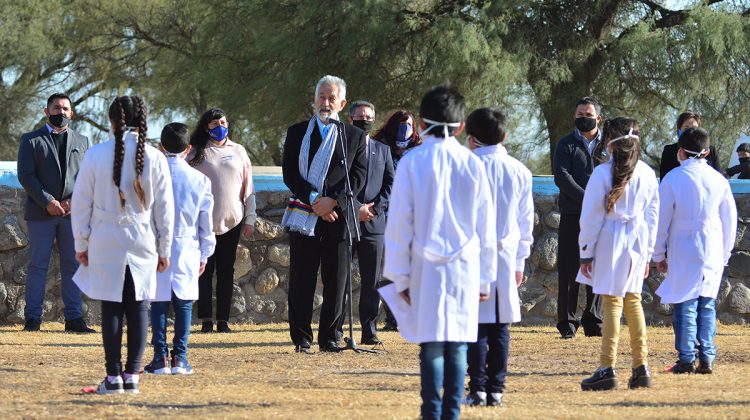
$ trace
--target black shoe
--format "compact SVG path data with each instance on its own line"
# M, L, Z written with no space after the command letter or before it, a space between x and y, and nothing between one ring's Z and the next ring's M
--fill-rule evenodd
M463 400L462 399L462 404L468 406L485 406L487 403L487 396L486 392L477 391L475 392L471 392L465 396Z
M295 347L295 352L300 353L310 354L311 352L311 344L308 340L303 340L300 344L296 344Z
M597 369L591 377L584 379L581 383L582 390L587 391L594 391L611 390L616 388L618 384L615 371L610 367Z
M322 352L338 352L341 350L340 349L334 341L328 341L320 343L319 344L319 351Z
M587 337L602 337L602 333L601 328L595 328L585 329L584 327L584 335Z
M224 333L229 333L233 331L229 328L227 321L217 321L217 329L216 327L217 332Z
M201 332L205 333L209 333L213 331L213 322L209 320L203 321L201 331Z
M685 362L677 361L674 366L673 366L668 370L674 374L678 374L695 373L696 369L694 363L695 362Z
M139 394L139 375L132 375L126 378L123 378L123 392L128 393Z
M632 375L628 382L628 386L630 389L643 388L650 388L652 383L651 380L651 373L649 368L645 364L638 367L633 369L632 370Z
M31 319L27 319L24 326L23 331L35 332L40 330L41 322L40 320Z
M695 371L696 373L701 374L712 374L713 370L713 362L711 361L707 361L699 360L699 365Z
M487 400L486 405L489 406L498 406L502 405L503 393L488 393L487 396Z
M382 342L376 335L367 338L363 338L360 343L360 344L367 345L375 345L382 344Z
M561 333L561 339L572 339L576 336L575 332L564 332L566 333Z
M83 318L79 318L71 320L65 320L65 332L82 333L97 333L94 329L88 327Z
M398 327L396 323L392 323L386 322L384 326L381 329L381 331L387 331L396 332L398 331Z

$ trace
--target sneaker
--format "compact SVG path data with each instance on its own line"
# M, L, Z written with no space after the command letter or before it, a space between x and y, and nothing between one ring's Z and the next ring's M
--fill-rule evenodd
M489 393L487 396L487 400L486 405L489 406L498 406L502 405L503 393Z
M102 382L101 382L96 390L96 394L120 394L124 392L123 380L119 375L115 379L110 382L106 376Z
M206 320L202 322L201 332L205 333L209 333L212 332L213 328L213 322L209 320Z
M465 396L462 402L463 405L472 406L485 406L487 402L487 396L486 392L478 391L474 392L471 392Z
M649 368L645 364L640 366L632 369L632 375L628 382L629 389L644 388L650 388L652 383L651 380L651 373Z
M178 374L185 375L189 375L193 373L193 368L188 362L186 358L177 358L173 352L171 359L171 373L174 375Z
M695 373L696 371L694 362L682 362L678 360L669 370L671 373L676 374Z
M150 363L144 367L144 372L151 374L168 374L172 373L168 364L167 357L168 356L164 355L160 358L154 358L151 363Z
M581 383L582 390L587 391L594 391L611 390L617 388L618 383L616 377L616 372L610 367L605 368L598 368L591 377L584 379Z
M713 362L711 361L707 361L699 360L699 365L695 371L696 373L701 374L712 374L713 370Z
M227 321L217 321L217 326L216 331L222 333L230 333L231 329L229 328L228 323Z
M128 393L139 394L139 375L136 374L130 375L125 374L124 382L123 387L124 392Z

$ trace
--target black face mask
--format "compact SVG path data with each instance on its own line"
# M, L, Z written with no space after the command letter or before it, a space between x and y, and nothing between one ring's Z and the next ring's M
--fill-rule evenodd
M588 132L593 130L597 126L597 122L595 118L584 117L580 117L575 119L575 125L578 130L582 132Z
M744 163L750 162L750 157L741 157L740 159L739 157L739 162Z
M49 115L48 119L51 125L58 128L62 128L66 127L69 123L70 119L66 117L61 113L62 114L50 115Z
M368 133L372 130L373 124L373 122L365 120L353 120L352 125L359 128L363 130L365 134L370 134Z

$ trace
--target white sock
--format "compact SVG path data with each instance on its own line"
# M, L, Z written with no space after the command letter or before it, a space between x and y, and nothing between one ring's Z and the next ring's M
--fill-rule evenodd
M115 376L107 375L107 381L111 383L123 382L122 381L120 378L121 378L119 375Z

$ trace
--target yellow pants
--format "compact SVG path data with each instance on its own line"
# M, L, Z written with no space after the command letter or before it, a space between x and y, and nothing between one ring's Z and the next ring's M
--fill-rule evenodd
M648 365L647 335L644 314L642 306L640 293L626 293L625 297L602 295L603 305L602 341L600 362L602 367L615 367L617 359L617 350L620 332L620 320L623 309L629 329L632 358L632 367L636 368L642 365Z

